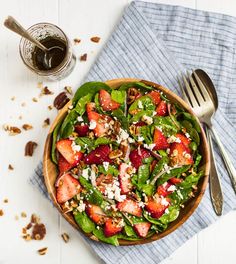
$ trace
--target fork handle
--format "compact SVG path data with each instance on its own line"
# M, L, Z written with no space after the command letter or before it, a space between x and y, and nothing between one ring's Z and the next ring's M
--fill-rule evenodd
M223 207L223 195L219 177L218 175L217 168L215 162L215 156L214 156L212 140L211 135L209 132L209 129L206 125L206 133L210 149L210 158L211 164L209 177L210 193L211 198L214 210L218 216L222 215Z
M212 125L210 128L212 133L221 152L222 156L224 162L230 178L232 185L233 188L236 194L236 171L222 143L215 129L214 129Z

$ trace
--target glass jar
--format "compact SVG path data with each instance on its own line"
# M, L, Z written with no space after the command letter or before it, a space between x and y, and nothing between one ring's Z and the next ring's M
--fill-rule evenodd
M50 80L59 80L64 78L70 74L74 68L76 63L76 58L74 54L73 55L72 45L65 33L61 29L55 25L48 23L39 23L32 26L27 30L33 37L39 41L48 38L54 38L59 39L65 43L66 49L64 58L60 64L56 67L49 70L39 70L33 61L32 55L35 49L35 45L24 38L21 38L19 47L20 55L25 65L32 71L37 74Z

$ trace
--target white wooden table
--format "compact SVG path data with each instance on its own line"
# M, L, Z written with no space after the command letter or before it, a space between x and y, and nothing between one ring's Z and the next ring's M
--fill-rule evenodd
M51 96L41 97L37 103L32 101L32 97L38 97L39 93L37 83L40 79L28 71L23 64L18 53L19 37L0 26L0 125L5 124L20 126L25 123L33 124L34 129L23 132L19 135L10 137L1 128L0 141L1 172L0 177L0 209L4 209L4 216L0 217L0 264L31 263L47 263L51 264L68 263L72 264L79 263L93 264L101 262L77 232L59 216L58 212L44 199L38 191L28 184L28 180L34 169L42 157L44 143L48 128L42 128L43 120L49 117L52 121L56 114L56 110L48 111L47 106L51 104L54 96L60 92L65 85L71 85L75 91L79 82L85 75L108 38L129 0L42 0L38 1L26 0L10 0L1 2L0 15L1 24L8 14L14 16L27 27L38 22L51 22L58 25L73 39L77 37L83 41L75 47L75 51L78 56L86 52L88 56L87 62L78 62L74 71L68 78L60 82L45 83L55 94ZM232 212L193 238L175 252L165 263L182 264L221 264L225 263L232 264L236 263L235 254L236 224L236 212ZM40 215L47 228L47 237L42 241L35 241L25 242L21 237L21 228L29 221L22 218L15 220L15 215L19 215L23 210L29 215L34 212ZM236 0L163 0L158 2L182 5L189 7L225 13L236 16ZM36 141L38 146L32 158L24 157L24 145L30 140ZM69 243L65 244L59 235L63 232L67 232L71 238ZM48 247L48 253L44 256L39 256L36 251L44 246ZM101 41L98 45L89 41L90 37L96 35L101 36ZM14 168L13 172L8 170L8 164L12 164ZM3 203L4 198L10 199L8 204ZM13 101L9 98L13 96L17 98ZM20 105L25 102L25 107ZM22 120L18 119L21 114Z

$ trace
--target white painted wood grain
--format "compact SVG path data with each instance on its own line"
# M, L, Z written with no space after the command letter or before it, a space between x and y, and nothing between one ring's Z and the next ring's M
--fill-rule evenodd
M91 264L100 263L99 259L94 254L76 231L60 218L56 210L43 198L39 192L31 187L27 181L33 170L41 158L43 150L43 144L48 130L42 128L43 120L48 117L52 120L56 115L56 110L48 111L47 106L52 103L53 96L47 96L40 98L40 103L34 103L31 99L39 94L36 84L40 79L27 70L21 61L18 52L19 38L0 26L0 78L1 82L0 89L0 125L6 123L20 126L24 123L32 123L35 129L23 133L15 137L9 137L0 129L0 155L1 159L0 188L0 208L4 208L5 216L0 218L0 264L31 263L42 263L59 264L70 263ZM66 85L71 85L74 91L87 73L115 26L129 0L43 0L39 1L23 0L1 1L0 16L0 22L9 14L14 16L27 27L35 23L45 21L57 24L64 29L71 39L77 37L82 39L82 43L75 47L75 51L78 56L86 52L88 56L88 62L78 62L74 71L68 78L60 82L44 83L57 94ZM234 243L236 235L236 211L228 215L190 240L163 263L168 264L224 264L235 264L235 258ZM15 213L19 215L21 211L26 211L29 215L33 212L39 213L48 230L46 239L40 242L36 241L27 243L20 238L21 229L27 221L21 218L18 222L14 220ZM236 16L236 0L166 0L153 2L172 4L225 13ZM24 146L28 140L35 140L39 145L33 158L23 158ZM68 232L71 238L70 243L66 244L60 238L61 232ZM48 254L42 257L37 255L36 250L48 245ZM101 36L101 42L98 44L90 43L89 38L94 35ZM16 170L9 172L7 169L9 163L13 164ZM9 204L3 204L2 201L6 196L9 200ZM27 102L27 107L21 107L21 102ZM15 95L17 99L13 102L9 99ZM17 119L19 115L23 116L22 120Z

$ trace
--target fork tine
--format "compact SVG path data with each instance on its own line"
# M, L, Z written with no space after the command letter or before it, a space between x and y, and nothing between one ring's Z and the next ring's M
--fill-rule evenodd
M191 104L187 96L181 81L178 76L177 78L178 82L181 89L184 101L188 102L186 103L190 105L191 105Z
M200 89L205 100L205 101L210 100L211 100L211 98L207 90L201 80L198 76L196 72L194 71L193 70L193 74L196 79L197 82Z
M193 107L198 107L198 103L196 99L194 94L193 93L191 88L187 80L183 74L182 73L182 77L184 81L184 83L186 87L186 91L190 100L192 107L195 108Z
M200 106L203 102L204 104L204 98L199 90L199 89L196 83L189 72L187 71L188 76L192 87L197 100L199 103Z

